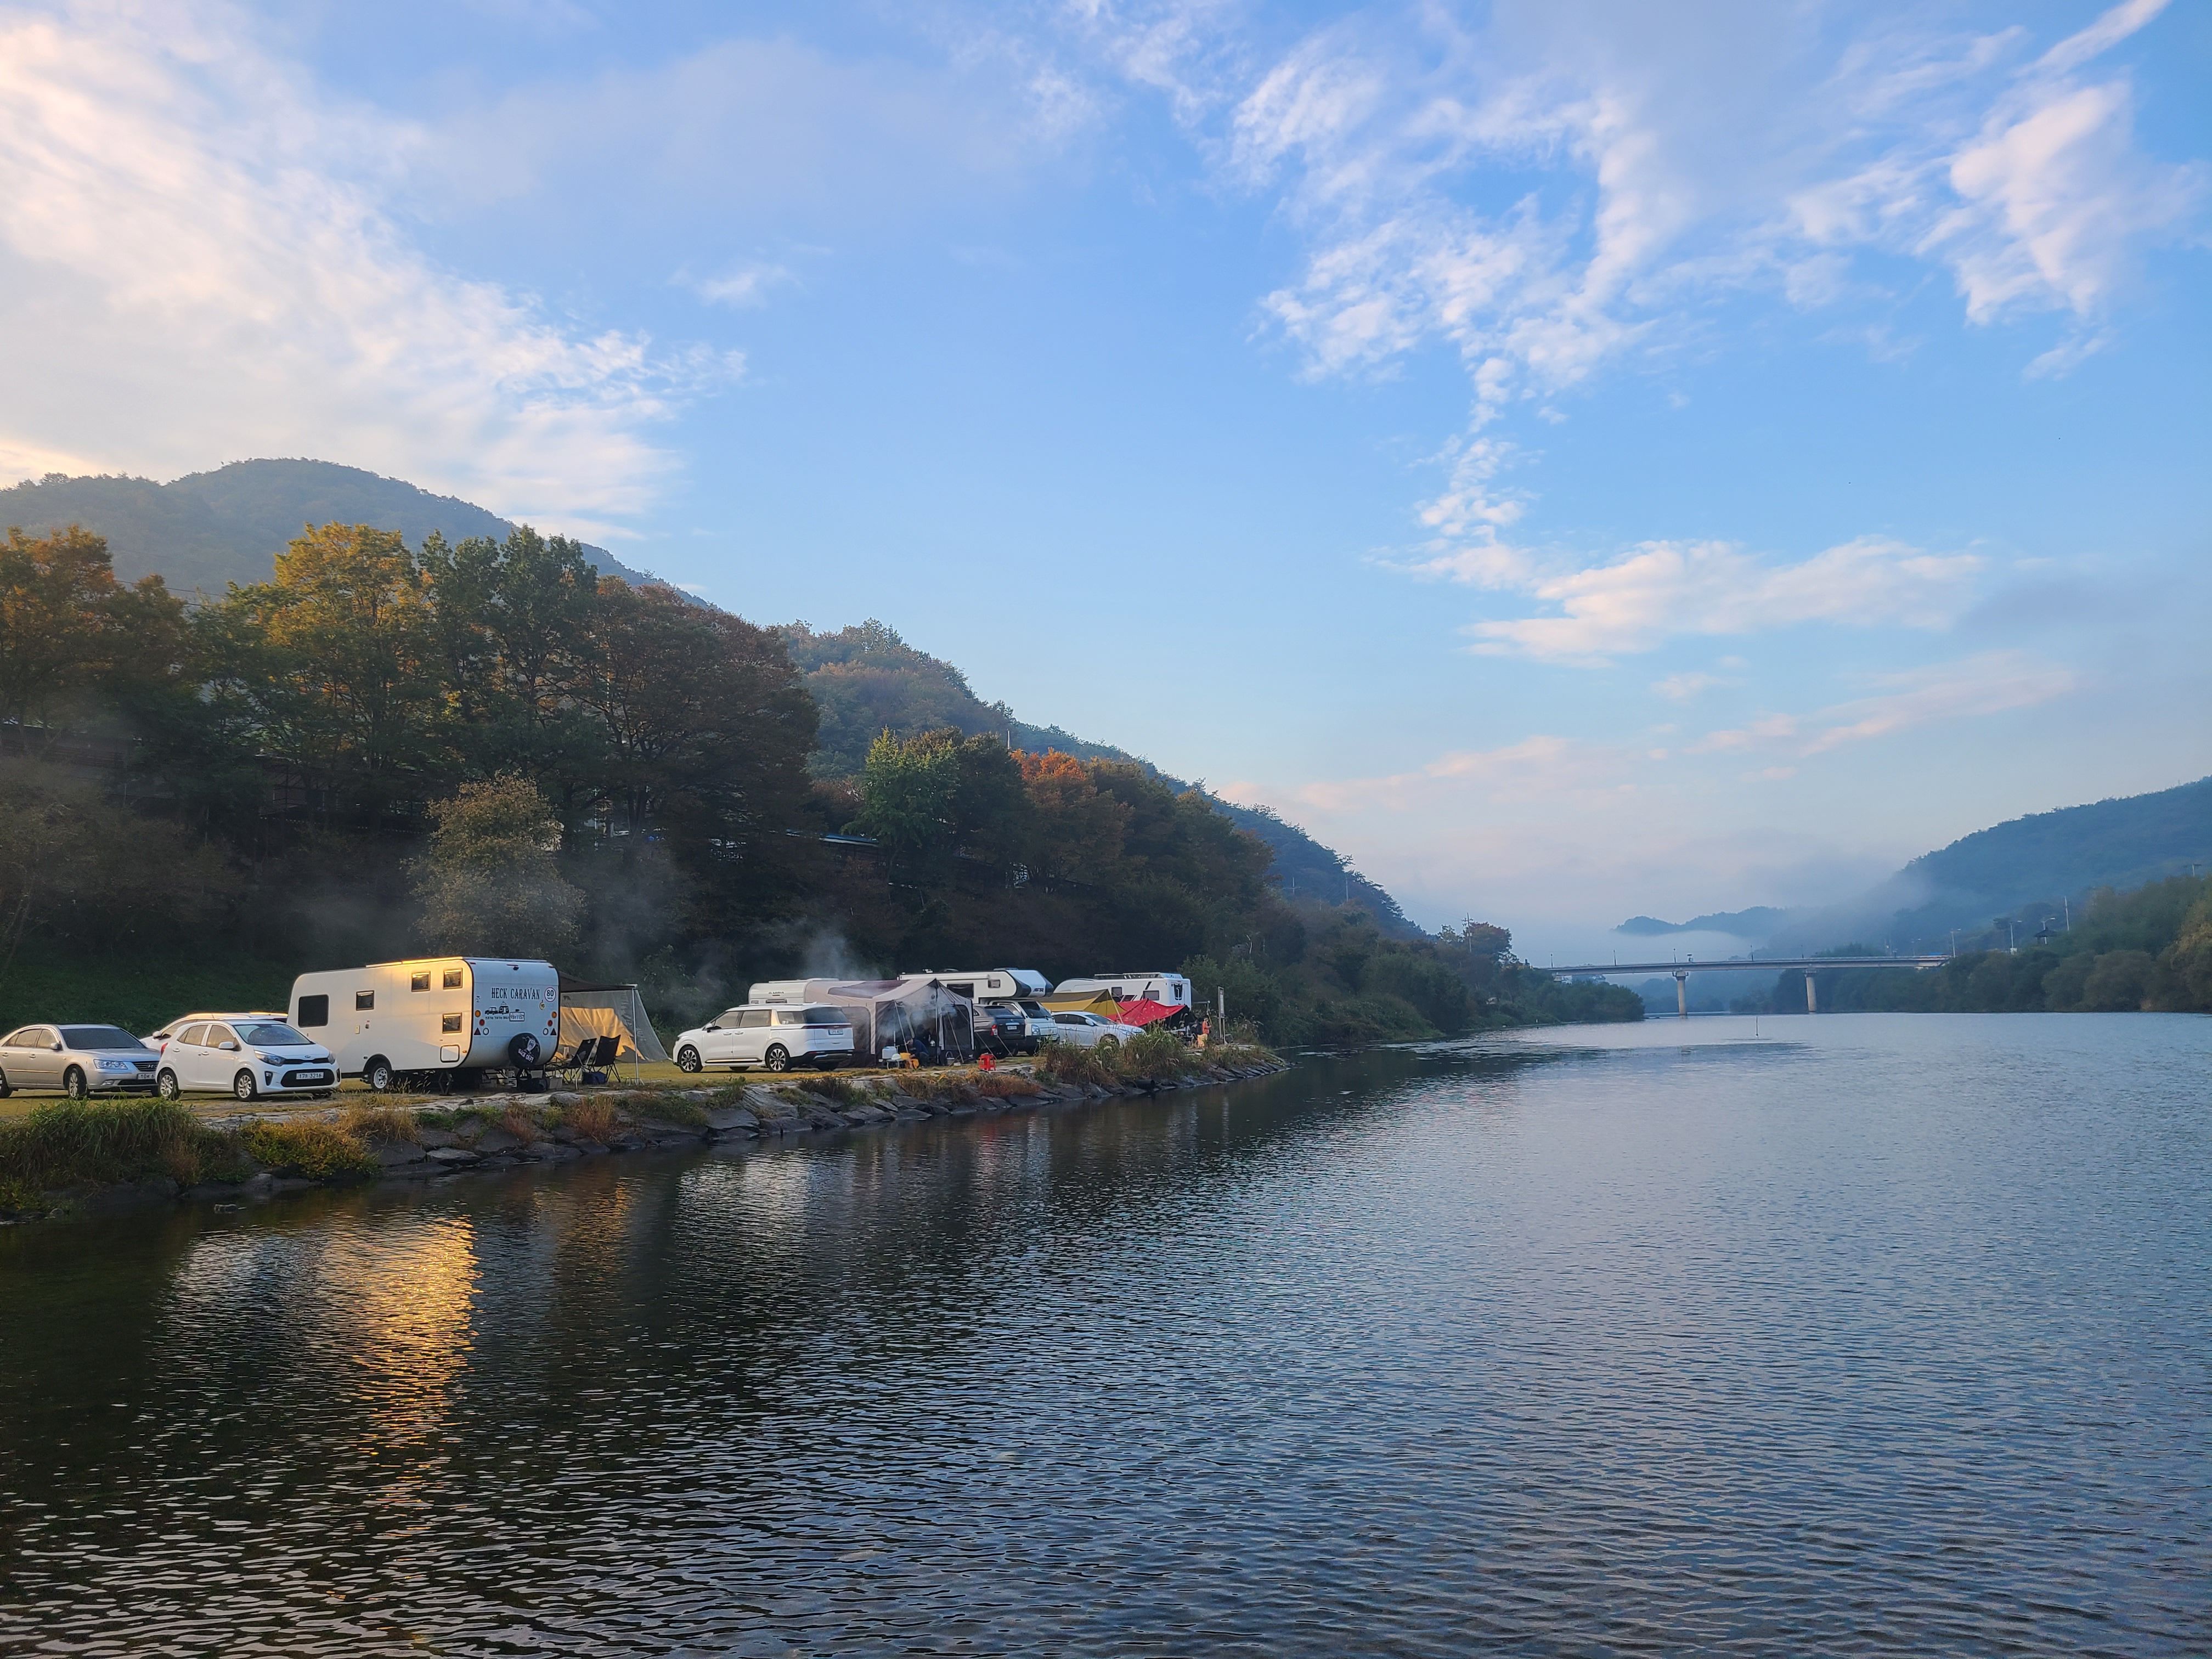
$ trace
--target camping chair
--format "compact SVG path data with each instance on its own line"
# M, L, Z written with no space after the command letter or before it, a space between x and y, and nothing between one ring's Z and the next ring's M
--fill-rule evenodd
M574 1074L580 1079L582 1074L593 1070L603 1071L612 1065L620 1050L620 1037L612 1036L580 1037L566 1058L557 1056L547 1069L567 1076Z

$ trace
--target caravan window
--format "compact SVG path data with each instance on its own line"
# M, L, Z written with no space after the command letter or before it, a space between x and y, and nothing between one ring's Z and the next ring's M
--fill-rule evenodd
M459 1033L462 1029L462 1016L458 1013L443 1015L441 1022L441 1031L447 1033Z
M299 1000L296 1023L302 1027L323 1027L329 1024L329 998L327 994L304 995Z
M370 1011L374 1007L374 991L356 991L355 997L355 1007L357 1012Z
M410 992L427 992L429 988L430 975L428 970L410 974Z
M443 970L442 988L448 989L458 989L463 987L463 971L457 968L450 968Z

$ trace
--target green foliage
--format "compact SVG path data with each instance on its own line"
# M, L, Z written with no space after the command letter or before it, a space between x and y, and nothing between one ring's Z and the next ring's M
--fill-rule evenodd
M860 781L861 811L850 827L856 833L875 837L896 853L924 854L943 846L952 835L954 803L961 782L957 733L939 730L902 741L887 730L880 732L868 750Z
M1869 967L1816 970L1820 1007L1830 1012L2115 1012L2148 1010L2212 1012L2212 878L2179 877L2150 883L2130 893L2100 889L2081 907L2075 928L2017 951L1967 951L1931 971ZM1731 1006L1741 1012L1804 1012L1803 973L1784 973L1771 992L1742 998Z
M378 1173L379 1164L362 1140L342 1126L313 1120L258 1121L245 1126L239 1136L247 1153L272 1173L325 1182L368 1177Z
M414 866L416 894L423 907L422 933L433 949L492 956L552 957L564 951L576 938L584 902L584 894L562 877L556 855L562 829L536 787L520 777L507 776L463 787L454 798L430 807L435 824L428 851Z

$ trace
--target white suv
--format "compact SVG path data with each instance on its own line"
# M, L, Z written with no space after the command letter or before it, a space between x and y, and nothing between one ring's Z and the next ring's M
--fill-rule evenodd
M830 1006L771 1006L750 1004L728 1010L703 1026L681 1034L674 1048L675 1062L685 1073L696 1073L711 1065L735 1069L756 1066L776 1073L802 1064L823 1070L852 1062L854 1053L853 1027L845 1011Z
M173 1099L186 1092L227 1092L245 1102L266 1095L328 1095L337 1087L337 1073L331 1053L290 1026L281 1013L187 1014L146 1040L159 1053L155 1087L162 1098Z

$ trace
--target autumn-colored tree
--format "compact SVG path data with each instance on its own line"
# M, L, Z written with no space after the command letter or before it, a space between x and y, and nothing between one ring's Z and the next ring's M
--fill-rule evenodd
M0 548L0 721L21 730L46 726L62 708L90 695L136 685L176 659L183 609L156 575L128 588L116 582L106 542L100 537L74 525L40 538L11 527Z
M233 590L204 617L214 691L264 749L372 802L390 801L433 787L447 763L451 736L447 690L438 657L430 595L417 562L398 534L367 526L332 524L309 530L277 557L273 581Z

